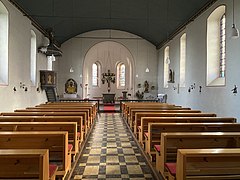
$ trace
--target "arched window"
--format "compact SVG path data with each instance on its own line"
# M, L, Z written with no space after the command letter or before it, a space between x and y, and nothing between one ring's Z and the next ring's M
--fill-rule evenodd
M180 41L180 87L185 87L185 76L186 72L185 74L186 64L186 33L185 33L181 36Z
M0 0L0 45L1 43L0 50L0 85L7 85L8 83L8 31L9 27L8 20L8 12L6 8Z
M168 88L169 73L169 66L170 62L169 53L169 46L167 46L164 50L164 88Z
M100 63L96 62L92 64L92 86L97 87L99 86L99 81L100 67Z
M219 73L220 71L219 76L221 78L225 78L225 72L226 68L225 70L226 53L226 16L225 14L221 17L220 24L220 68Z
M119 63L117 67L118 82L118 88L121 89L125 88L125 87L126 81L125 83L126 79L126 68L124 63Z
M36 35L34 31L32 29L31 31L31 50L30 54L31 52L30 61L30 75L31 83L34 87L36 84Z
M225 6L223 5L218 7L209 15L209 16L207 20L207 86L220 86L225 85L226 71L225 65L226 63L226 49L225 51L226 43L226 31L225 29L226 25Z

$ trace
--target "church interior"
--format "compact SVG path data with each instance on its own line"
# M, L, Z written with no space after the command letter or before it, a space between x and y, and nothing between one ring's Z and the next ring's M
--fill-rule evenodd
M114 0L88 0L43 0L39 1L15 0L0 0L0 179L39 179L43 180L106 179L141 180L231 179L240 179L240 132L239 115L240 98L238 94L240 83L240 40L239 36L240 20L240 1L236 0L132 0L128 1Z

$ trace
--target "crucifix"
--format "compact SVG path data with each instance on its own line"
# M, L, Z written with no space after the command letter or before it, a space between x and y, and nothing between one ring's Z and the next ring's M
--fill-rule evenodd
M106 81L108 84L108 91L109 93L111 88L110 87L110 83L113 83L114 85L115 81L115 74L111 72L110 71L109 69L107 73L102 73L102 80L101 78L102 84L105 84Z

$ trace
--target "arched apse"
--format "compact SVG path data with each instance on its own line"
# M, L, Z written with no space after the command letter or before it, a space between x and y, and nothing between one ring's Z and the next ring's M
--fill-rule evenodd
M104 41L96 44L89 49L85 56L83 64L83 98L91 98L102 97L102 93L106 93L108 90L108 85L105 81L104 85L101 80L102 76L102 73L107 73L108 69L109 71L115 74L115 83L110 83L110 92L115 93L117 98L122 96L122 91L126 91L130 94L134 94L134 84L133 73L134 59L130 51L124 46L120 43L113 41ZM125 71L126 75L125 84L126 84L124 88L118 88L117 83L118 78L117 77L118 74L117 69L117 65L120 63L124 63L126 67ZM92 65L97 62L99 64L98 81L98 86L92 86Z

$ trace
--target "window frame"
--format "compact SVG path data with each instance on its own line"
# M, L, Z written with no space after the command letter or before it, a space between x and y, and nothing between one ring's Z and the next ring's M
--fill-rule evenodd
M126 66L123 62L119 62L117 65L117 89L125 89L126 85ZM122 75L121 68L122 67L124 66L124 75ZM122 80L120 79L124 79L124 86L122 86L120 81ZM124 77L121 77L122 76Z
M206 86L209 87L225 86L226 84L226 75L225 73L225 77L220 77L220 26L220 21L222 17L226 12L226 7L225 5L221 5L217 7L209 14L209 15L207 19L207 34L206 38L207 44L206 49L207 47L207 61L206 66L207 64L206 71ZM226 60L225 62L225 69L226 67ZM226 27L226 22L227 20L226 18L225 25ZM226 38L226 33L225 35L225 40ZM226 43L225 46L226 48Z
M100 74L101 64L97 61L92 64L91 72L92 70L92 76L91 78L92 80L91 79L92 87L100 87ZM95 64L97 68L95 69L97 70L96 75L96 80L97 84L95 84L97 85L93 84L93 65Z
M9 13L7 9L4 4L0 1L0 28L1 26L0 33L0 42L2 45L0 51L0 86L8 86L9 84L9 46L8 48L9 42Z

